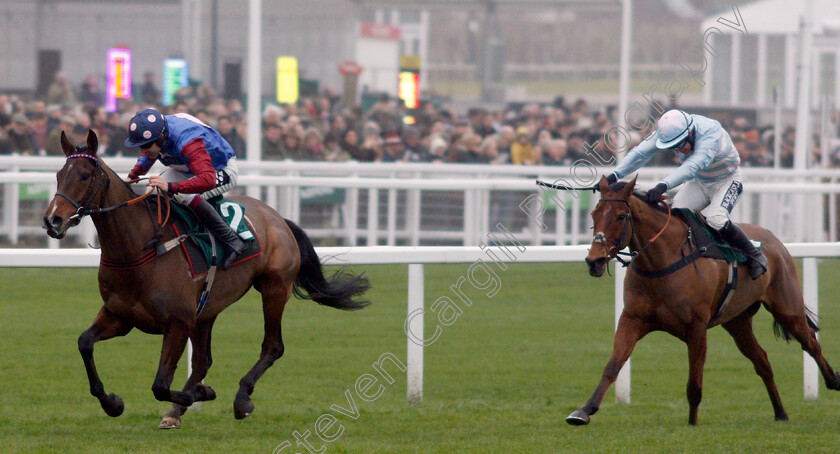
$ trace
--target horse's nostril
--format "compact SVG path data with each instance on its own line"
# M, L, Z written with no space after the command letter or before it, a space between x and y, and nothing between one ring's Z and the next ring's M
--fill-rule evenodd
M585 260L586 264L591 267L591 266L598 265L600 266L606 262L606 258L602 257L601 257L594 259L589 259L588 256Z
M62 218L58 216L52 216L49 221L52 227L56 228L59 227L62 223Z

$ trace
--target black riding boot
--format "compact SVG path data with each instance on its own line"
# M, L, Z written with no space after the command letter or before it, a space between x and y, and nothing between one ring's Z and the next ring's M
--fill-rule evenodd
M229 252L220 262L221 269L227 269L245 249L246 245L222 218L210 203L203 199L201 201L193 210L196 214L203 225L210 230L217 240L225 244Z
M748 264L752 280L756 280L760 276L766 272L768 262L763 253L754 246L744 232L738 225L730 221L720 230L720 232L724 240L731 245L739 249L749 257Z

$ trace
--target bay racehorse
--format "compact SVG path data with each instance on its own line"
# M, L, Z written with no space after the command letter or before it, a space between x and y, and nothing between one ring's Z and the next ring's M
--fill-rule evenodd
M641 338L651 331L666 331L688 345L689 369L687 395L689 406L689 424L695 425L702 394L703 371L707 346L707 329L720 324L733 338L740 352L750 360L767 389L777 420L788 420L781 402L766 353L759 345L753 333L752 318L762 305L772 314L777 335L796 339L815 360L829 389L840 390L840 378L824 358L816 336L817 326L812 314L806 311L794 260L779 239L766 229L752 225L741 225L749 237L763 243L763 251L769 261L768 271L753 282L745 265L741 266L734 296L720 313L716 314L728 277L728 265L725 261L701 258L686 266L673 266L692 253L686 224L671 217L670 210L647 204L634 194L635 180L608 185L603 177L598 185L602 196L592 214L595 234L586 260L591 276L601 277L608 263L620 251L629 247L634 259L624 281L624 306L615 335L613 353L592 396L585 404L567 417L566 422L575 425L589 424L591 414L596 413L607 390Z
M128 185L97 156L98 139L90 130L84 147L71 145L62 131L61 144L67 160L57 175L57 191L44 216L44 226L51 237L60 239L86 215L90 215L98 233L102 259L98 275L100 293L104 303L90 328L79 337L78 345L87 372L91 393L109 416L118 417L124 410L123 400L116 394L107 394L98 376L93 357L93 343L126 334L135 327L146 333L164 335L159 366L152 387L155 399L174 403L160 424L160 428L177 428L187 407L194 402L215 399L215 391L201 383L211 365L211 330L218 315L253 287L262 294L265 333L259 360L242 379L233 404L236 419L246 418L255 408L250 396L258 379L284 352L281 330L282 313L292 293L338 309L351 310L362 308L368 303L355 298L368 289L367 277L339 271L328 279L324 277L318 257L307 235L297 226L260 201L246 197L231 198L243 206L262 248L262 254L216 274L209 301L197 318L197 304L202 282L192 279L186 257L178 250L156 257L153 238L163 242L176 236L171 226L160 226L148 202L128 204L137 198ZM174 372L188 339L194 344L193 370L182 391L170 390Z

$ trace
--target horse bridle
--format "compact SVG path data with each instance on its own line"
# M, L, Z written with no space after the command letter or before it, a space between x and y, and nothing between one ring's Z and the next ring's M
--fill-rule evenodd
M87 148L76 147L76 153L67 156L67 160L74 158L85 158L93 160L95 164L95 170L99 170L101 176L94 190L94 181L92 181L88 189L82 197L83 202L78 202L62 191L57 190L55 195L60 195L71 203L78 210L67 220L74 226L78 225L85 216L108 212L141 202L153 194L157 193L158 201L158 226L156 236L157 237L164 225L168 222L171 212L169 205L169 198L165 197L167 208L167 213L165 218L162 217L161 203L162 190L156 187L156 191L151 191L128 201L124 202L108 207L101 207L90 209L88 206L101 189L103 184L107 184L106 189L110 186L110 180L101 165L97 157L86 153L80 153Z
M75 153L67 156L67 160L74 158L86 158L92 160L95 164L95 168L91 183L82 198L82 202L78 202L73 198L61 190L56 190L56 195L61 196L71 203L77 211L67 220L74 226L78 225L84 217L95 212L100 212L104 210L100 208L92 210L88 208L89 205L102 188L103 184L110 185L110 179L108 179L104 169L100 165L98 157L82 152L88 149L85 147L76 147ZM97 175L102 177L97 179Z
M616 198L607 198L605 199L601 199L601 202L622 202L627 206L627 210L625 213L625 223L620 236L617 240L606 236L602 232L598 232L594 237L592 241L600 244L604 247L607 258L609 258L610 253L616 249L616 253L622 249L621 244L623 244L627 236L628 226L630 227L630 231L632 236L632 216L630 208L630 204L628 200ZM614 246L607 249L607 242L614 244Z
M601 202L622 202L627 206L627 210L625 214L625 224L620 237L616 240L612 238L606 237L603 233L599 233L594 236L593 241L603 245L604 247L607 260L611 252L616 249L615 259L626 266L630 263L618 257L619 253L630 256L634 258L640 254L665 232L670 222L671 216L670 204L664 203L668 211L668 218L662 229L655 235L646 242L642 248L629 254L620 251L628 246L621 247L627 236L628 224L630 231L631 238L633 234L632 219L632 215L629 201L625 199L609 198L601 199ZM606 241L616 245L607 249Z

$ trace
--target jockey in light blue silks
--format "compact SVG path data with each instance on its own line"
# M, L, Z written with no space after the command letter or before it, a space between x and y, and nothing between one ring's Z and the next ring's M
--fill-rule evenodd
M637 170L662 149L673 149L682 164L647 193L644 199L649 203L658 203L666 190L685 184L674 197L672 206L676 208L688 208L704 215L709 226L719 231L724 240L743 251L749 258L748 262L751 278L755 280L766 271L767 259L751 242L739 226L729 220L729 216L742 190L742 177L738 152L735 148L729 135L716 120L698 115L689 114L679 110L670 110L662 115L658 122L658 130L650 135L637 146L631 149L613 173L607 176L607 182L611 184Z

